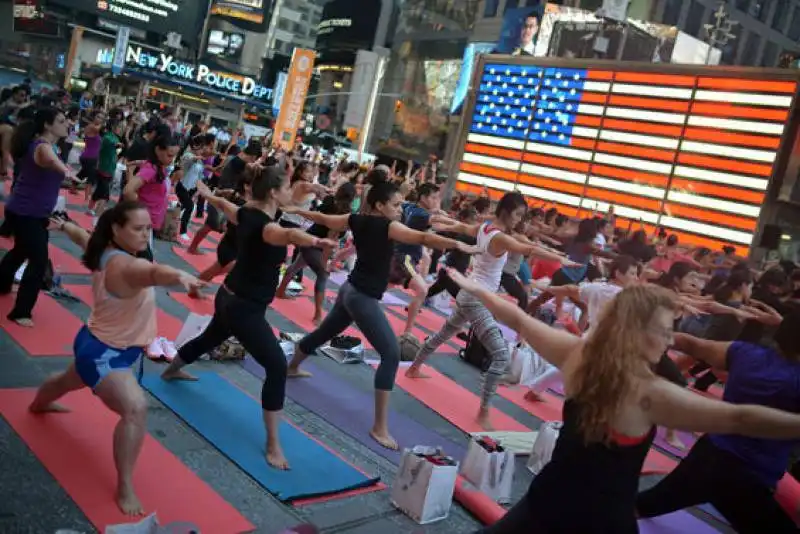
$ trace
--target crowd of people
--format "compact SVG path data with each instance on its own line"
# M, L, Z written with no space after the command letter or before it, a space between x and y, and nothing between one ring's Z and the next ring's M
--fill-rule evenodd
M60 411L58 400L68 392L87 387L120 418L113 440L118 477L117 504L128 515L143 512L131 477L146 431L146 398L130 369L157 335L155 288L180 286L197 299L217 275L226 274L216 291L212 321L200 335L182 346L162 376L166 380L196 380L185 368L233 335L266 371L261 397L266 434L265 461L275 469L290 469L278 436L287 380L310 376L301 366L308 356L354 323L381 358L375 374L375 418L370 434L382 447L398 448L389 428L389 402L400 360L398 339L379 302L393 284L409 289L408 321L401 335L410 336L419 311L446 290L455 305L442 330L425 340L405 376L424 381L426 360L455 334L482 345L488 357L477 422L491 430L490 405L509 368L511 355L499 323L509 327L556 371L547 376L564 382L564 423L551 460L505 517L483 533L637 532L636 520L710 501L738 532L795 532L797 527L772 497L777 483L789 466L800 432L800 311L797 306L800 271L792 261L756 268L729 247L719 251L681 246L677 235L620 224L612 210L575 220L515 191L498 198L457 196L445 211L436 175L412 164L362 166L349 161L330 163L234 135L226 143L202 124L182 129L172 109L146 115L130 109L75 109L61 93L29 101L30 92L16 87L8 95L1 135L3 173L11 179L3 226L15 243L0 261L0 293L11 293L16 271L27 261L8 320L35 329L34 310L48 263L49 230L58 229L84 250L82 260L92 276L94 303L87 323L76 335L74 364L39 387L31 412ZM289 362L264 314L275 298L292 298L290 284L301 284L306 266L314 273L314 330L298 342ZM204 236L219 234L215 263L201 273L187 273L160 262L152 244L166 224L172 194L179 201L179 238L189 253L201 254ZM685 448L674 430L703 434L677 469L651 489L638 494L638 477L658 425L667 428L672 445ZM63 187L84 189L85 209L95 217L91 229L52 214ZM330 312L324 306L329 272L352 265ZM84 143L78 172L73 169L64 153L78 137ZM722 402L702 394L723 384ZM124 167L117 197L113 193L118 166ZM191 220L200 217L203 225L191 236ZM532 388L529 401L542 401Z

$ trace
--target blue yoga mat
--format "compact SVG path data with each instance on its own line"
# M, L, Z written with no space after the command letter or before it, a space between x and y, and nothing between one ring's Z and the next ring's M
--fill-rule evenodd
M332 494L375 485L380 477L368 477L296 427L284 421L280 428L280 437L283 448L292 469L286 472L269 467L265 458L265 432L260 403L231 383L213 373L198 373L198 382L166 382L156 375L146 375L143 381L144 387L268 491L283 502Z
M689 513L685 511L678 511L658 517L638 521L640 534L719 534L720 531Z
M372 393L361 391L312 362L308 359L302 366L314 376L308 378L288 380L287 389L287 396L295 402L308 409L379 455L398 465L402 452L387 449L378 444L369 434L373 423L374 397ZM462 460L466 452L467 438L465 437L462 444L455 443L420 423L400 413L389 411L389 428L400 446L400 450L418 445L441 446L449 456ZM262 379L266 376L264 369L248 355L242 365L248 372Z

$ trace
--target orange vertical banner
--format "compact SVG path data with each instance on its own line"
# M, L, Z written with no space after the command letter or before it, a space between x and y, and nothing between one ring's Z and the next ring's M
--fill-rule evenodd
M295 48L291 63L281 106L275 127L274 139L283 149L292 150L295 143L297 131L303 116L304 105L307 96L315 59L315 51L306 49Z
M71 80L74 64L84 31L84 28L77 26L73 28L71 39L70 47L65 67L64 89L70 90L71 86Z

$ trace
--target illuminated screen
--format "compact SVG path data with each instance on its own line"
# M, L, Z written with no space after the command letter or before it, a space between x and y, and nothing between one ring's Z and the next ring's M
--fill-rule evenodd
M717 74L662 74L625 69L607 70L498 64L488 61L484 64L458 176L457 190L478 193L486 187L494 197L517 188L535 204L553 206L569 216L588 216L594 209L605 213L612 204L621 222L641 220L649 231L658 225L679 236L681 243L718 249L723 245L735 245L738 254L748 254L792 106L797 83L793 81L733 78Z

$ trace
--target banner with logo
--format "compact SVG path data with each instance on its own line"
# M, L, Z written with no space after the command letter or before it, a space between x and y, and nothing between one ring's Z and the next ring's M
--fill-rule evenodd
M312 50L295 48L291 62L281 107L276 123L274 139L280 146L287 150L293 150L296 138L297 130L303 117L303 111L313 70L316 53Z
M80 27L74 27L72 33L69 51L66 63L65 73L64 88L69 90L71 86L71 79L73 72L76 56L81 43L84 31L84 28Z
M126 56L130 34L130 28L126 26L121 26L118 28L112 64L112 70L113 74L117 75L121 74L125 64Z

